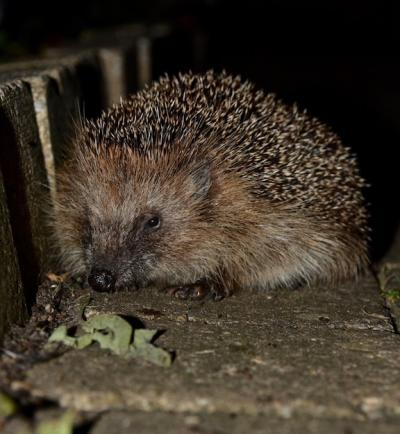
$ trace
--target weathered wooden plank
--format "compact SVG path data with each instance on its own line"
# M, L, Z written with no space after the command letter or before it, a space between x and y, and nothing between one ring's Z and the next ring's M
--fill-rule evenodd
M61 164L64 155L68 148L68 145L72 137L72 125L74 120L77 121L79 109L79 93L74 78L64 69L61 67L51 71L51 75L47 73L29 78L34 99L34 105L38 129L46 167L49 186L53 196L56 190L55 179L56 168ZM52 77L53 73L57 75L57 78Z
M71 55L57 59L41 60L33 62L23 62L7 64L0 67L0 79L7 80L7 78L20 79L30 84L33 96L36 119L50 187L51 193L55 194L55 173L69 149L74 132L74 127L79 121L81 111L90 116L95 116L100 112L104 104L103 97L103 84L101 68L96 53L91 52L74 55Z
M45 272L48 266L47 232L45 222L45 204L49 202L47 178L35 117L32 95L28 84L18 80L13 82L0 85L0 167L2 171L9 212L13 238L17 253L25 296L28 305L32 305L40 275Z
M137 62L138 88L140 89L151 82L153 73L152 60L152 42L151 38L147 36L143 36L137 40Z
M151 68L150 58L143 58L142 40L148 32L147 27L140 25L128 25L117 28L112 28L101 31L89 31L82 35L80 42L81 46L90 48L98 51L102 67L104 82L106 105L110 106L117 103L123 98L132 93L142 86L144 76L148 78Z
M21 322L25 319L27 314L21 279L16 251L13 242L8 210L6 202L6 196L3 183L3 178L0 170L0 341L6 330L10 324Z
M130 82L131 78L128 73L128 64L132 57L130 50L115 48L103 48L99 50L99 55L102 67L104 77L104 81L106 100L106 105L109 106L116 104L130 92Z
M48 245L48 233L45 216L46 210L50 210L51 202L49 192L56 194L55 174L69 148L73 135L74 123L79 123L80 111L84 117L96 117L105 106L113 104L150 81L152 75L151 54L152 32L139 26L118 31L112 39L109 34L95 35L80 46L54 53L52 57L34 61L14 63L0 66L0 168L2 169L12 235L25 296L18 295L20 304L32 305L38 281L49 265ZM5 318L20 314L12 305L5 301L1 315Z
M60 49L47 50L46 54L52 58L58 58L75 53L81 53L87 51L98 53L103 75L104 93L104 100L106 107L118 103L121 99L143 87L150 82L153 77L152 55L152 47L153 41L164 37L169 32L169 28L164 25L149 26L137 25L129 25L116 28L112 28L101 31L89 31L83 34L78 44Z

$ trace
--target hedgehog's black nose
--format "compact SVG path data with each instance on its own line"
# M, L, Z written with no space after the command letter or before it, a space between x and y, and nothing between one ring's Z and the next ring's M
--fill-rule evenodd
M88 278L88 283L94 290L102 292L111 291L114 289L115 282L115 278L111 272L107 270L94 268L92 269Z

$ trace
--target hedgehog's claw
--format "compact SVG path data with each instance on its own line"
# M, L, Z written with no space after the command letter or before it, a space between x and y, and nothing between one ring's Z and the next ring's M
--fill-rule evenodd
M210 293L210 289L206 285L198 284L192 284L194 285L189 285L167 288L167 292L176 298L184 300L201 300L205 298Z
M228 288L225 287L221 285L212 285L210 288L210 292L211 296L214 301L220 301L227 297L228 297L232 294L231 293Z

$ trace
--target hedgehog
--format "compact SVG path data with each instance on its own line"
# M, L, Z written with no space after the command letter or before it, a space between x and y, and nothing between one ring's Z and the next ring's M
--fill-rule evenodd
M218 301L238 290L261 290L285 287L311 286L324 284L334 286L347 279L355 279L368 265L368 234L367 213L362 192L366 182L360 175L355 157L330 128L295 105L287 104L271 93L266 94L238 76L210 71L203 74L188 73L164 77L105 111L96 120L84 120L77 131L70 154L57 177L57 196L54 208L54 230L63 267L73 275L86 276L89 285L96 291L132 290L152 286L183 299L202 299L207 296Z

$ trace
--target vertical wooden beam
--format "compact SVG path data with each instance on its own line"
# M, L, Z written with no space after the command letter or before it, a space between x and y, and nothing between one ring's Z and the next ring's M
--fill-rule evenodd
M12 232L9 220L9 215L7 206L2 174L0 170L0 277L0 342L9 325L22 322L27 317L27 312L25 300L17 257L17 253L13 244Z
M47 270L49 254L47 245L48 235L45 218L45 208L49 202L49 192L43 156L37 128L31 91L29 85L21 81L17 80L0 86L0 168L2 172L9 213L13 239L17 254L26 301L29 307L33 304L40 277Z

